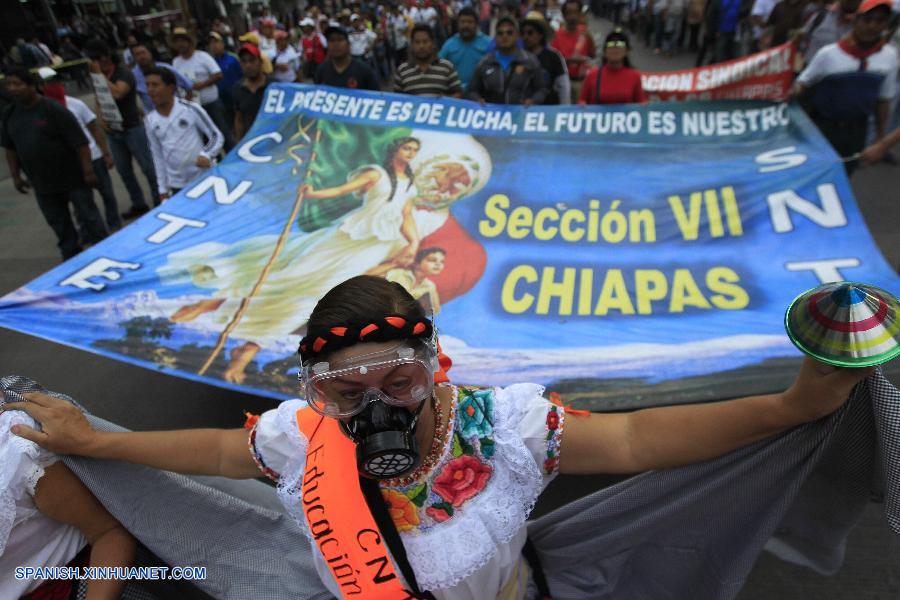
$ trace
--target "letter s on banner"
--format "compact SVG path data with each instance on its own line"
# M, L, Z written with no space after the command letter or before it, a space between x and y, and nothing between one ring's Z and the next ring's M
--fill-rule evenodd
M805 163L808 159L807 155L797 152L796 146L790 146L765 152L759 155L755 158L755 162L760 165L759 172L764 173L778 171L799 166Z

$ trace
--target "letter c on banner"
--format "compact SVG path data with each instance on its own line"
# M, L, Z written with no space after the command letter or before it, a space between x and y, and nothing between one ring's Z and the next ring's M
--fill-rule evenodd
M245 161L251 163L266 163L272 161L272 156L261 156L253 153L252 150L256 145L267 139L272 139L276 145L283 140L283 136L277 132L269 132L255 137L242 144L238 151L238 156Z

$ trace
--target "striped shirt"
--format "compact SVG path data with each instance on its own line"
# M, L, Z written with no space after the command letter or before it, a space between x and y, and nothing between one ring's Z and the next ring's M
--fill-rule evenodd
M452 63L445 59L435 58L423 73L418 64L413 61L405 62L398 66L395 76L394 92L405 93L413 95L439 97L462 93L463 87L456 70Z
M176 98L171 111L167 116L161 115L157 110L146 115L144 121L156 172L159 193L168 194L171 189L181 189L205 170L196 164L197 157L203 156L211 160L221 151L224 139L222 134L202 107L193 102Z

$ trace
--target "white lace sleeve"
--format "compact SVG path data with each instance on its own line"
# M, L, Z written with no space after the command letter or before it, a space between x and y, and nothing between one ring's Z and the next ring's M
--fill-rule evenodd
M251 454L262 472L274 481L278 481L288 464L298 456L305 456L306 440L298 430L295 413L307 404L301 400L284 401L278 408L263 413L249 435L249 445Z
M544 387L534 384L516 384L498 391L498 398L507 396L516 408L510 418L510 425L516 429L542 473L545 487L557 475L559 466L559 449L564 427L564 410L543 397Z
M0 555L2 555L10 532L16 521L17 502L28 496L34 497L36 485L44 473L45 468L56 462L58 457L33 443L10 432L10 428L15 425L38 426L31 417L21 411L10 411L0 414Z

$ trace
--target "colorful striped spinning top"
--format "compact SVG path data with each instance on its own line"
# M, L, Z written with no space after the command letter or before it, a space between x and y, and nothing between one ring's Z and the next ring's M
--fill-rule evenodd
M792 342L804 353L824 363L844 367L866 367L885 363L900 355L900 301L889 292L867 284L851 282L825 283L800 295L792 302L785 315L785 327Z

